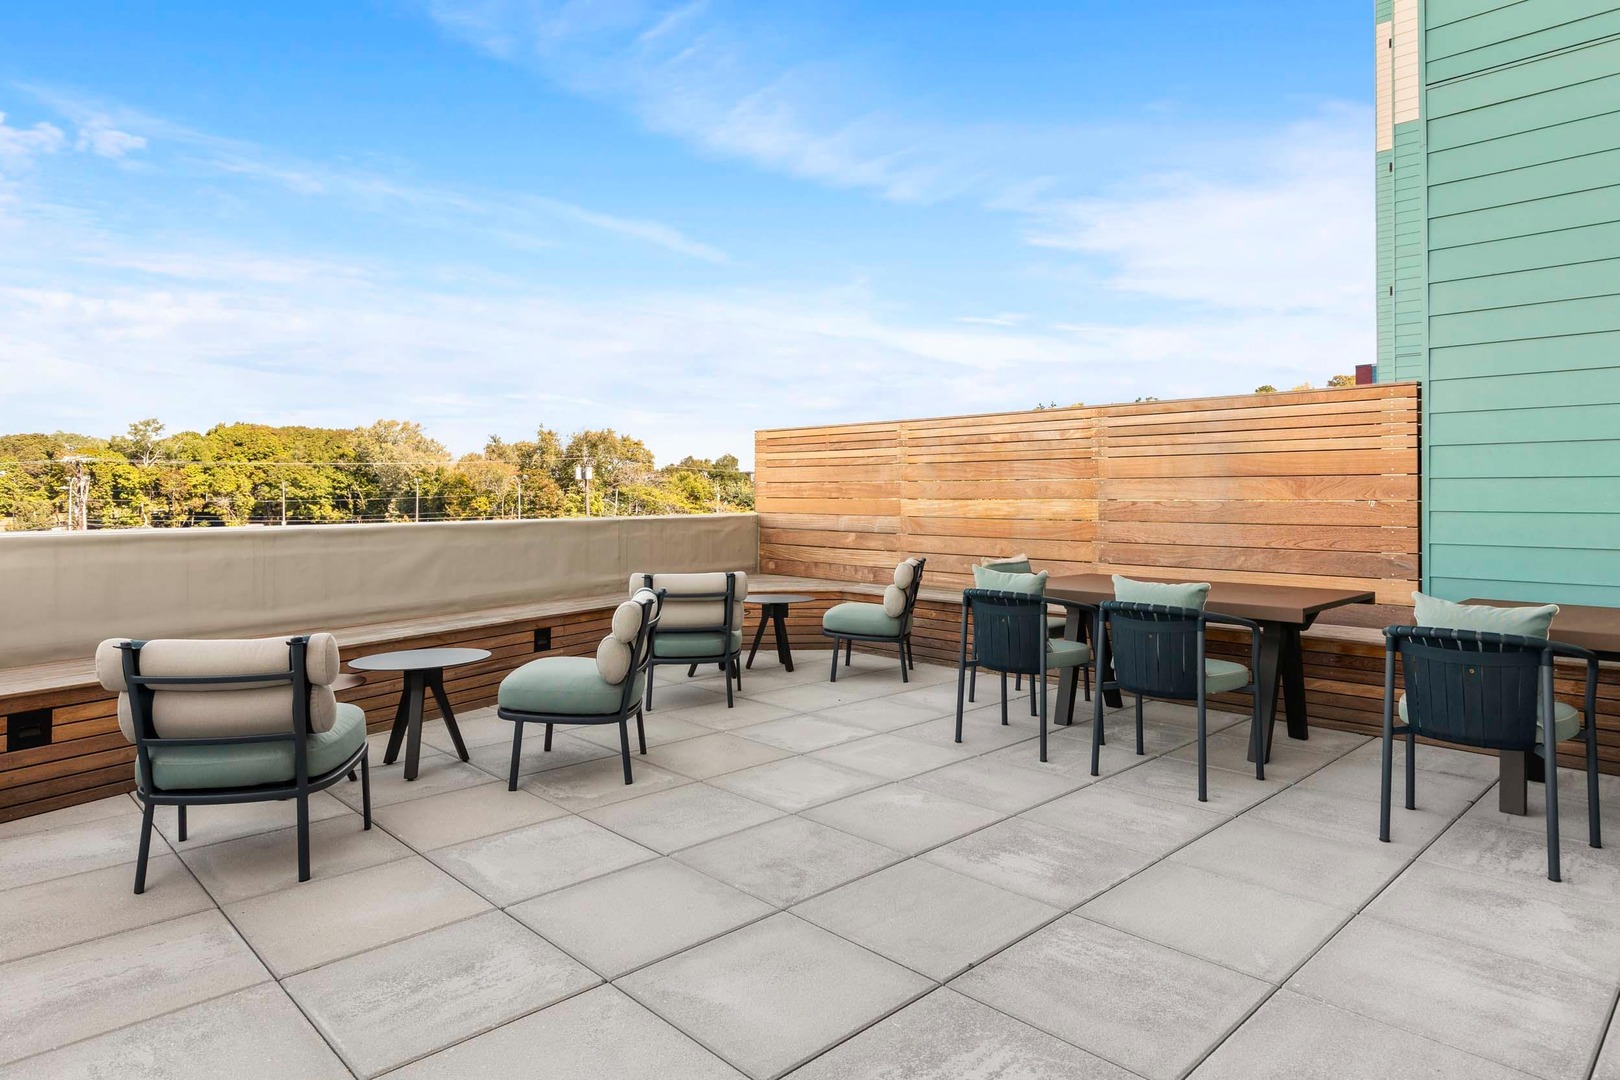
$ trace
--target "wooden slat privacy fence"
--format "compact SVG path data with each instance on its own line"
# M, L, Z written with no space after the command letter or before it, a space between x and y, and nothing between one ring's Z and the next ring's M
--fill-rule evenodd
M837 580L881 582L903 554L928 556L931 585L969 583L972 565L986 555L1024 553L1054 574L1096 570L1146 577L1174 576L1343 586L1373 590L1383 605L1405 605L1418 581L1418 398L1415 384L1393 385L762 432L756 435L756 501L761 527L760 571ZM1379 613L1362 611L1347 616L1380 623Z
M1098 571L1152 579L1253 580L1282 584L1339 586L1374 591L1379 603L1330 611L1304 639L1308 706L1312 722L1371 733L1381 725L1383 657L1380 627L1411 620L1410 594L1419 586L1420 414L1417 384L1383 384L1364 387L765 431L756 434L756 507L760 516L760 571L821 581L827 600L872 598L904 555L927 556L928 569L915 629L918 656L954 663L960 636L959 590L971 583L971 565L987 556L1023 553L1052 574ZM1607 668L1600 689L1600 742L1606 770L1620 773L1620 670ZM819 604L794 607L789 634L798 648L821 645ZM1559 694L1571 702L1580 696L1575 672L1561 673ZM1235 642L1216 641L1213 651L1247 663ZM851 588L829 592L827 582L850 582Z

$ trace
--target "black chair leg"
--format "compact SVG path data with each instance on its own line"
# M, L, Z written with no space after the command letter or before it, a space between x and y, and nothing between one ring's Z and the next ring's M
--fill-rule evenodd
M905 644L902 639L898 644L898 653L903 683L909 683L909 677Z
M657 665L649 662L646 666L646 682L644 698L644 706L647 711L653 710L653 698L654 678Z
M302 883L311 879L309 839L309 813L307 792L302 792L296 798L297 812L298 880Z
M134 886L134 894L139 895L144 893L148 858L155 805L149 801L143 801L143 812L141 832L139 843Z
M1089 664L1082 666L1082 675L1085 699L1089 701L1091 697L1091 674Z
M621 719L618 724L619 728L621 749L621 757L623 768L625 785L632 785L631 761L629 745L627 720Z
M545 726L543 748L543 752L550 752L552 748L553 734L553 725L548 722Z
M689 666L688 677L690 678L695 677L698 664L694 663Z
M1596 738L1596 728L1594 720L1589 716L1587 720L1587 777L1589 812L1589 847L1601 848L1601 830L1599 796L1599 769Z
M362 753L360 764L363 810L363 830L368 831L372 828L371 796L369 778L369 746Z
M178 842L184 842L187 838L187 808L184 804L177 806L178 828Z
M1390 841L1391 799L1392 793L1392 777L1393 735L1386 727L1382 740L1380 824L1379 840L1386 843Z
M1207 725L1206 702L1200 699L1197 704L1196 725L1198 781L1198 802L1208 802L1207 785L1207 743L1206 739ZM1141 754L1141 731L1139 718L1138 737L1138 753ZM1138 715L1140 719L1141 697L1138 695Z
M1093 697L1093 730L1090 775L1098 777L1100 770L1100 751L1102 740L1104 719L1102 685L1099 675L1099 692Z
M1406 737L1406 809L1411 810L1416 809L1415 802L1415 732L1409 730Z
M975 661L970 667L967 694L967 702L975 702L977 666Z
M734 684L729 674L725 677L727 709L734 707Z
M1004 671L1001 675L1001 722L1003 726L1009 725L1008 708L1008 691L1006 674Z
M514 723L514 730L509 778L509 791L516 791L519 773L519 768L524 725L520 720Z
M1033 717L1038 715L1037 711L1036 692L1036 676L1032 675L1029 691L1029 695L1030 715Z
M1264 738L1262 726L1258 693L1257 687L1253 696L1252 709L1251 732L1250 748L1256 748L1254 754L1256 779L1263 781L1265 777L1264 768L1266 754L1257 750L1260 740Z
M906 640L906 653L909 667L913 670L915 669L915 656L914 645L908 634Z
M1135 704L1136 738L1136 755L1145 756L1144 737L1144 711L1142 695L1137 694Z
M835 636L833 643L830 681L836 683L838 671L839 654L841 642Z
M845 667L850 667L852 662L853 642L853 638L846 640L845 649Z
M1048 694L1045 677L1032 676L1032 689L1036 678L1040 678L1039 708L1038 712L1039 720L1039 738L1040 760L1044 764L1048 759L1047 751L1048 735L1047 729L1048 713Z
M643 716L642 711L638 710L636 716L637 732L638 738L639 752L644 755L647 753L647 748L644 729Z

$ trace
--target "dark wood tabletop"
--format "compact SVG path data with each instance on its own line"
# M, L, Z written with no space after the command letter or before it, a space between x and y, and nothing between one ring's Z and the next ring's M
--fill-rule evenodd
M1322 611L1343 606L1374 602L1375 594L1369 591L1240 582L1212 582L1206 605L1208 611L1257 621L1309 626ZM1053 576L1047 582L1046 595L1093 606L1116 598L1112 577L1106 573ZM1185 584L1186 578L1154 579Z
M1551 639L1584 648L1607 659L1620 659L1620 608L1561 604L1552 622L1549 635ZM1463 603L1508 607L1540 606L1538 602L1473 598Z

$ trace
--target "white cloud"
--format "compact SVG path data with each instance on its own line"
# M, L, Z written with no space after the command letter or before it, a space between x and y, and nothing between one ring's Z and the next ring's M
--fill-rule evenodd
M119 159L134 151L145 148L148 141L145 137L119 130L104 122L89 122L79 128L75 148L80 151L87 151L106 158Z
M1076 132L1026 132L1016 126L972 127L924 119L885 103L885 95L850 64L794 57L780 20L746 7L718 10L705 3L667 4L620 0L430 0L429 14L449 33L506 61L534 64L570 91L625 107L653 131L685 140L709 153L749 161L768 169L836 187L870 189L896 201L932 202L974 192L984 194L1014 180L1006 175L1006 159L1027 156L1026 142L1049 148L1075 145Z
M1193 173L1146 179L1124 194L1050 203L1036 208L1028 239L1035 244L1104 258L1111 288L1190 304L1239 311L1321 311L1373 318L1373 188L1367 172L1372 157L1371 118L1358 109L1340 109L1290 128L1274 138L1243 146L1241 156L1253 164L1244 176L1230 178Z
M65 136L61 129L47 122L40 122L28 128L13 127L6 123L6 114L0 111L0 166L14 169L25 167L37 156L56 152L65 145Z

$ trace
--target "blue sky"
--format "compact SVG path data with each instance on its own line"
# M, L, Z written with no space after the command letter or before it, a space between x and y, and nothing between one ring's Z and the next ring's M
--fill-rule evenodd
M112 431L152 414L179 430L224 420L351 425L385 416L418 419L457 452L478 448L486 435L611 425L644 436L661 459L751 451L754 428L1229 392L1324 379L1373 358L1372 33L1365 4L1292 0L1026 3L661 3L632 0L371 0L258 5L17 0L0 14L0 430Z

